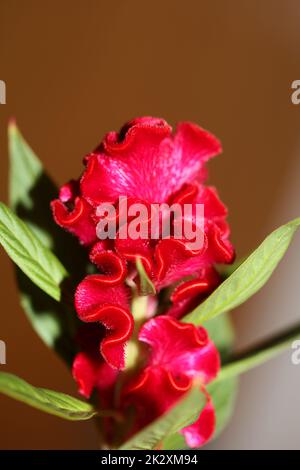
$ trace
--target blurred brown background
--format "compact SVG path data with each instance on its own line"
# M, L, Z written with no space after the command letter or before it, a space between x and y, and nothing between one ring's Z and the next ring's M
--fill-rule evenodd
M300 78L300 4L298 0L186 0L144 1L100 0L74 1L0 0L0 78L7 84L7 105L0 105L0 199L7 201L7 120L12 115L52 176L61 184L81 172L81 157L96 145L106 131L119 128L127 119L142 115L162 116L174 125L178 120L193 120L214 133L223 141L224 153L210 164L210 181L217 186L230 211L232 237L239 255L247 254L275 226L300 213L298 184L300 141L299 137L300 107L292 105L290 98L292 81ZM300 368L291 367L289 355L243 377L235 418L226 432L213 446L217 448L299 447L300 415L297 389L300 385ZM0 338L7 343L7 365L0 368L18 374L34 384L76 394L76 388L66 368L36 337L19 306L11 262L1 249L0 255L1 301ZM0 395L0 448L97 448L97 436L92 423L71 423L41 413ZM239 333L238 345L273 331L299 316L296 296L298 289L297 276L290 273L299 252L293 249L266 288L234 315ZM280 289L285 292L286 304L275 314L281 299ZM285 373L284 384L276 396ZM271 407L269 398L276 393Z

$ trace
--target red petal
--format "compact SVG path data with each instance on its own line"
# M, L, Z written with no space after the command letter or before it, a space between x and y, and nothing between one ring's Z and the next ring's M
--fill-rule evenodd
M214 408L210 399L202 411L199 417L193 424L188 426L181 430L181 432L184 436L187 444L189 447L194 448L200 447L206 443L212 436L214 432L215 428L215 421L216 421Z
M103 243L100 241L94 245L90 253L90 259L98 268L101 273L101 278L103 283L111 286L116 285L121 283L126 279L127 271L125 263L118 255L111 251L103 251Z
M200 163L202 164L211 158L221 153L222 149L221 144L217 138L212 134L194 123L188 122L182 122L177 125L175 137L175 144L178 150L180 148L181 156L181 164L185 172L188 172L191 177L190 181L195 179L195 172L197 165L200 170L201 168Z
M79 393L89 399L94 388L102 392L102 397L104 392L112 388L115 384L118 372L117 370L108 365L100 355L98 350L98 357L96 360L95 355L91 355L86 352L80 352L75 357L72 368L72 374L79 387Z
M128 239L123 239L117 238L115 244L116 249L118 253L126 258L127 260L135 263L139 257L142 261L144 266L148 274L153 273L153 251L151 247L149 239L140 239L134 240Z
M83 352L79 352L75 357L72 368L72 373L73 377L77 383L79 388L79 393L89 399L96 384L97 380L97 362L94 360L87 354Z
M114 368L113 368L103 360L102 360L98 368L97 373L97 379L96 386L98 390L102 392L110 390L115 384L118 375L118 371Z
M201 250L193 251L189 249L184 241L177 239L164 239L160 241L156 247L155 252L157 271L157 287L161 288L182 279L186 276L193 275L199 271L202 268L204 264L202 256L206 248L206 236L205 241Z
M174 290L171 296L171 300L174 304L167 310L166 314L174 317L178 319L182 318L186 314L192 311L198 305L217 287L220 282L220 276L214 268L209 268L201 270L200 275L196 278L178 285Z
M82 324L77 335L76 340L81 351L75 357L72 369L73 376L79 387L79 392L87 398L89 398L94 388L101 391L101 397L104 398L104 393L109 391L114 385L117 377L118 371L107 364L99 352L99 342L104 336L104 329L95 324Z
M172 294L171 298L172 302L178 302L188 298L189 299L207 292L210 286L208 280L200 278L185 282L177 287Z
M127 291L124 285L112 286L108 289L105 283L103 283L101 275L92 275L86 277L79 285L76 291L75 298L75 306L79 317L82 321L89 322L100 322L107 328L107 334L101 343L101 352L106 361L113 367L120 369L124 367L124 347L126 342L130 337L132 333L134 323L133 318L128 308L128 296Z
M220 360L218 351L212 342L208 339L206 331L202 328L197 328L191 324L182 323L167 316L158 316L148 321L141 329L139 335L140 340L150 345L151 349L150 355L148 363L149 367L162 367L166 370L171 373L174 378L181 375L185 375L192 378L197 377L201 379L203 383L207 383L213 379L217 374L220 368Z
M221 201L218 194L216 189L213 187L208 187L202 186L198 194L197 201L198 204L204 204L205 218L210 220L223 219L227 216L227 209L225 205Z
M134 379L124 388L122 395L122 402L123 406L134 405L137 411L137 429L146 425L166 411L179 399L183 396L186 391L191 387L191 381L187 378L183 377L177 381L162 367L153 368L148 366L136 379Z
M206 231L208 242L208 249L206 253L207 263L232 263L235 255L233 247L228 238L230 234L229 226L226 221L227 209L221 201L215 188L211 187L202 187L197 198L197 203L201 203L204 204L204 208L206 227Z
M84 245L88 245L96 241L96 227L91 217L92 209L90 205L83 199L77 196L74 201L74 207L70 212L62 201L58 199L51 202L51 206L56 223L78 237Z
M81 190L83 195L92 205L96 206L101 202L114 202L120 196L124 195L141 199L151 202L166 202L171 194L175 193L186 183L191 183L198 179L204 180L204 164L208 159L221 151L220 142L211 134L192 123L182 123L178 126L175 136L171 137L171 128L164 120L155 118L140 118L130 122L123 127L119 133L111 132L106 136L102 145L92 154L87 159L87 168L81 180Z
M183 324L166 316L160 316L152 319L142 326L138 338L150 346L149 357L146 367L137 378L131 380L122 391L122 402L124 406L134 405L137 410L135 431L146 425L166 411L173 405L190 389L194 378L200 379L204 384L215 378L220 366L219 352L208 338L206 331L202 328L197 328L190 324ZM203 421L203 414L200 419L195 423L198 438L201 434L203 441L208 437L209 421L206 417ZM196 437L192 440L191 434L196 432L188 427L184 430L187 434L190 443L194 444Z
M144 118L134 120L126 125L119 134L112 132L105 137L103 144L97 152L89 157L86 170L81 181L81 187L82 193L93 205L97 205L101 202L108 201L114 202L121 195L147 200L151 202L156 202L156 189L160 187L153 177L154 172L159 176L162 159L160 151L160 143L171 134L171 129L163 119Z
M156 368L148 367L139 375L137 379L131 381L122 392L122 402L123 406L134 405L136 409L136 420L134 432L145 426L157 418L170 409L191 387L192 381L182 376L177 380L169 373L161 367ZM215 412L209 396L205 390L203 390L209 400L201 412L199 418L192 424L182 429L181 432L184 436L188 445L193 448L199 447L207 442L213 435L215 428Z
M75 197L79 195L79 182L75 180L71 180L60 188L59 193L59 199L64 203L74 201Z
M208 260L209 260L213 263L224 263L229 264L233 262L235 257L235 252L232 244L227 238L227 225L226 225L213 224L209 226L207 238L208 238L208 246L206 254ZM225 229L225 232L222 230Z
M176 195L171 198L170 204L182 204L180 205L187 204L191 204L195 202L195 199L198 193L199 188L198 185L194 184L184 184L184 185Z

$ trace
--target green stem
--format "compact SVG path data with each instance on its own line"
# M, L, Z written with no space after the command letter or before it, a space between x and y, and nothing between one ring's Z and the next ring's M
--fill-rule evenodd
M131 338L128 342L126 348L126 371L135 369L141 359L141 350L142 346L138 339L138 333L142 325L146 319L148 300L148 296L141 296L135 295L132 302L131 309L132 314L134 318L134 330Z
M259 344L244 352L232 357L230 361L223 366L217 378L214 383L223 381L224 380L235 376L245 372L269 360L290 347L293 341L300 338L300 326L298 325L264 342Z

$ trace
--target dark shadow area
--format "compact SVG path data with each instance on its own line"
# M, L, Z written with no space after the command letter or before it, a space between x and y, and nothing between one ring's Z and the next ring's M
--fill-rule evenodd
M76 350L74 339L78 328L79 322L73 306L74 289L86 274L88 259L86 251L79 243L77 239L56 225L52 217L50 202L58 196L58 190L54 183L47 174L43 172L28 195L32 204L30 208L24 206L21 202L17 204L15 211L22 220L35 226L48 234L50 238L53 252L62 263L70 275L62 282L62 298L60 302L55 301L35 285L22 273L20 269L16 267L16 275L21 295L27 298L25 310L28 317L39 335L39 328L44 327L42 323L45 317L50 317L58 325L59 335L54 340L54 349L70 366Z

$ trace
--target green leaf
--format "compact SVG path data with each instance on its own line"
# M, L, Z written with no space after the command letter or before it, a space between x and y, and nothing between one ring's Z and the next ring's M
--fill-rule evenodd
M179 432L176 433L172 434L171 434L164 439L162 447L163 450L182 450L189 449L189 447L186 443L184 436Z
M251 348L251 350L245 352L235 356L230 361L222 367L221 371L214 383L218 383L236 376L264 363L265 362L281 353L286 349L291 347L292 342L300 337L300 327L298 324L297 326L257 346Z
M47 245L61 261L69 272L73 271L78 273L76 280L81 280L84 275L86 268L86 253L83 247L81 247L76 238L72 236L62 229L54 222L50 208L50 202L58 197L58 187L45 171L41 162L24 139L22 135L14 122L11 122L8 129L10 173L9 184L9 192L10 206L15 213L32 228L35 233L41 238L43 244Z
M67 363L70 367L73 361L74 355L76 352L76 345L74 338L77 328L76 324L77 318L75 312L66 303L58 302L49 296L38 287L32 283L30 279L23 274L18 268L17 271L17 278L20 291L20 302L32 327L37 334L48 347L55 350Z
M10 167L10 174L9 195L10 205L15 211L20 203L26 209L32 209L34 205L34 201L32 197L32 190L42 175L43 171L42 164L25 141L18 129L15 122L11 122L8 129L9 141Z
M188 315L182 321L198 325L212 318L236 307L244 302L258 291L267 281L286 251L290 243L295 232L300 224L300 218L298 218L280 227L268 236L258 248L209 296L204 302Z
M61 283L67 275L66 270L51 251L42 244L40 240L29 227L4 204L0 202L0 242L10 257L25 274L38 286L54 299L59 301L61 297Z
M47 247L53 249L54 245L54 241L51 232L55 226L51 218L50 205L50 201L56 197L58 190L52 180L45 174L42 164L25 140L17 127L14 121L9 124L8 130L9 146L9 161L10 165L9 180L9 205L13 210L35 233Z
M23 402L35 408L68 420L86 420L92 418L96 413L92 406L88 403L77 399L65 394L50 390L35 387L29 384L22 379L12 374L4 372L0 372L0 392L10 397Z
M232 274L247 258L246 256L236 260L235 261L233 264L229 265L225 265L217 266L217 269L222 279L224 280Z
M123 445L121 446L120 450L148 450L155 449L159 443L165 439L169 435L179 430L188 425L198 416L205 405L206 399L204 395L199 390L199 386L195 385L171 410L139 432Z
M225 313L224 315L213 318L209 320L203 324L204 328L208 331L209 336L216 346L219 352L221 357L222 363L226 360L232 351L232 348L234 343L235 335L231 319L229 313Z
M58 227L53 220L50 208L50 201L57 198L58 192L57 186L45 171L41 162L26 142L14 122L9 124L9 147L10 177L9 192L11 208L34 232L40 239L44 245L51 249L58 258L72 275L70 282L69 291L73 292L73 287L84 277L86 270L86 255L84 250L78 243L77 239ZM19 285L21 304L28 318L36 332L47 345L53 349L70 363L75 352L73 337L77 327L77 320L73 309L66 305L55 301L33 284L20 269L16 267L17 280Z
M140 280L140 295L146 296L149 295L155 295L156 291L155 287L152 282L149 278L146 272L142 262L140 258L136 260L136 265Z

